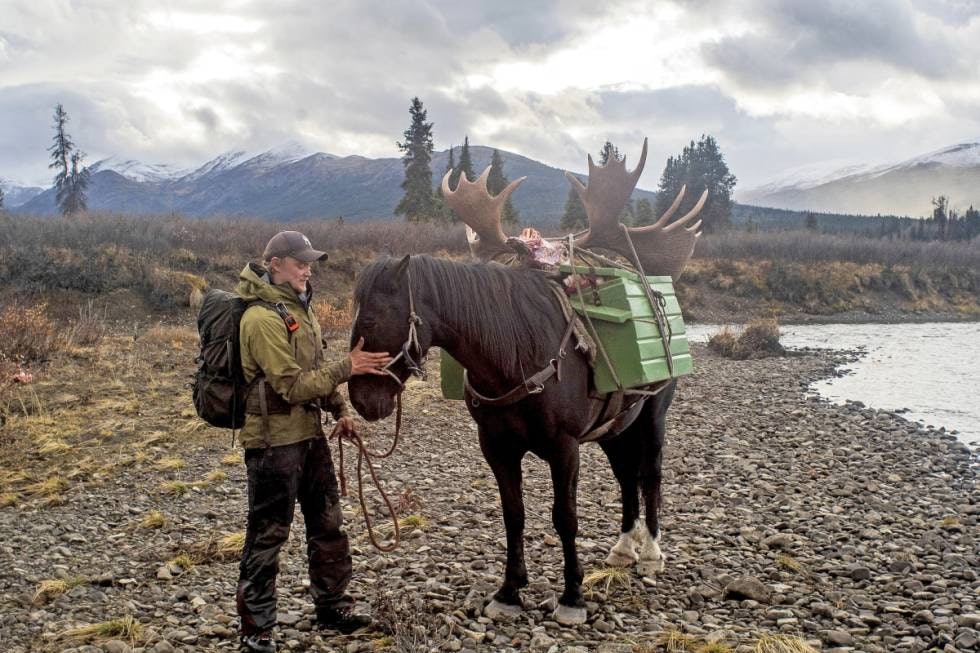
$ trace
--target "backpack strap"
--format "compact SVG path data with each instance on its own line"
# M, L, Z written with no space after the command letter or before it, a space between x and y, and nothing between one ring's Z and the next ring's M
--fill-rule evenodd
M271 448L271 430L266 389L267 385L264 374L260 372L253 380L250 386L257 385L257 389L263 428L263 438L265 449ZM274 303L259 299L247 303L246 310L253 305L261 305L277 313L283 321L287 334L287 340L291 342L292 334L300 328L298 323L282 302ZM251 391L250 387L246 394Z

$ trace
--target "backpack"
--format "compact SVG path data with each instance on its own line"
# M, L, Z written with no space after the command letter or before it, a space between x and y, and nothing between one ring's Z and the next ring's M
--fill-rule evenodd
M246 400L250 385L245 380L240 356L239 327L242 316L248 307L255 304L266 306L281 316L286 324L287 334L291 336L293 329L288 321L295 321L281 304L275 305L262 300L246 301L234 293L213 288L206 293L197 320L200 343L200 351L196 359L198 366L192 385L193 400L197 414L210 425L221 428L238 429L244 425Z
M193 400L198 415L210 425L222 428L239 429L245 422L245 400L248 388L243 375L239 346L239 326L241 318L249 304L235 293L213 289L206 293L197 320L201 351L196 359L198 366L193 383Z

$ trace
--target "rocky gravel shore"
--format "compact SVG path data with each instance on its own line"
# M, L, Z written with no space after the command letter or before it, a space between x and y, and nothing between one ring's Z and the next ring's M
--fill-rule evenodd
M474 427L461 403L441 400L436 374L407 388L402 445L379 469L387 490L400 503L404 539L396 552L381 555L368 544L355 496L343 500L355 548L353 592L367 611L379 605L410 635L412 622L422 626L438 651L651 652L659 634L671 629L747 652L762 634L794 634L823 651L968 651L980 648L980 590L977 531L976 454L950 436L856 404L832 405L807 393L808 382L830 375L840 354L805 352L788 357L735 362L695 345L696 373L682 381L669 415L662 522L666 571L651 580L635 575L591 587L586 625L562 628L549 616L561 587L561 550L550 522L551 488L547 466L531 456L525 461L526 551L531 584L524 593L527 610L514 620L493 622L481 611L502 578L505 550L500 506L493 479L480 454ZM109 482L68 493L66 503L49 507L33 504L0 508L0 651L151 652L236 650L234 594L237 561L206 547L244 529L245 467L231 457L227 432L204 430L160 440L153 453L182 459L186 466L127 465ZM279 582L279 640L287 651L375 651L400 643L376 630L343 637L316 632L306 583L302 516L298 510L293 534L285 548ZM618 536L620 495L601 449L587 445L582 452L579 549L586 573L605 567L604 558ZM131 616L143 627L139 640L70 641L66 634L71 628ZM162 492L161 481L203 478L212 473L212 482ZM35 597L42 580L65 579L65 594ZM381 449L390 425L364 427L370 441ZM175 415L190 403L183 388L174 388ZM181 563L180 553L205 550L192 564ZM347 450L347 479L356 477L353 452ZM146 517L155 510L163 514L157 522Z

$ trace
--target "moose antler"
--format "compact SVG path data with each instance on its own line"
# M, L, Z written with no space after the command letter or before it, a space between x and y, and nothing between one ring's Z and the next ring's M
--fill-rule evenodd
M452 171L447 171L442 180L442 192L445 200L467 226L467 236L473 256L489 261L502 254L514 255L514 251L506 244L506 237L501 228L501 211L507 199L527 177L521 177L511 182L495 197L490 195L487 186L487 180L491 169L489 165L475 182L470 182L466 177L465 173L461 173L455 192L449 189L449 181Z
M599 247L613 250L631 260L633 248L644 271L647 275L670 276L677 281L692 254L700 231L701 221L685 227L702 209L707 199L707 189L703 192L695 206L681 218L669 224L669 220L682 201L686 188L682 187L671 206L654 224L636 228L627 228L619 223L619 216L629 199L644 167L647 153L647 139L644 140L640 161L632 172L627 172L625 159L611 157L605 165L596 166L589 154L589 182L587 187L571 173L566 172L566 176L581 199L589 220L589 230L573 242L576 247Z

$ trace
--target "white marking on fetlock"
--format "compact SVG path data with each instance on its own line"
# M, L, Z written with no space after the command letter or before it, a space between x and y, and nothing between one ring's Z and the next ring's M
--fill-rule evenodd
M643 535L642 534L647 529L637 520L629 531L622 533L617 542L612 548L606 559L606 564L612 566L629 566L638 561L638 554L637 549L642 542Z
M555 621L562 625L577 625L585 623L587 618L587 611L585 607L571 607L559 604L553 613L553 617Z
M522 607L518 605L506 604L494 599L484 608L484 615L494 621L512 620L519 616L522 612Z
M639 561L637 564L637 570L640 575L646 577L650 577L665 570L666 557L661 550L659 544L660 536L658 532L657 538L648 537L644 543L639 556Z

